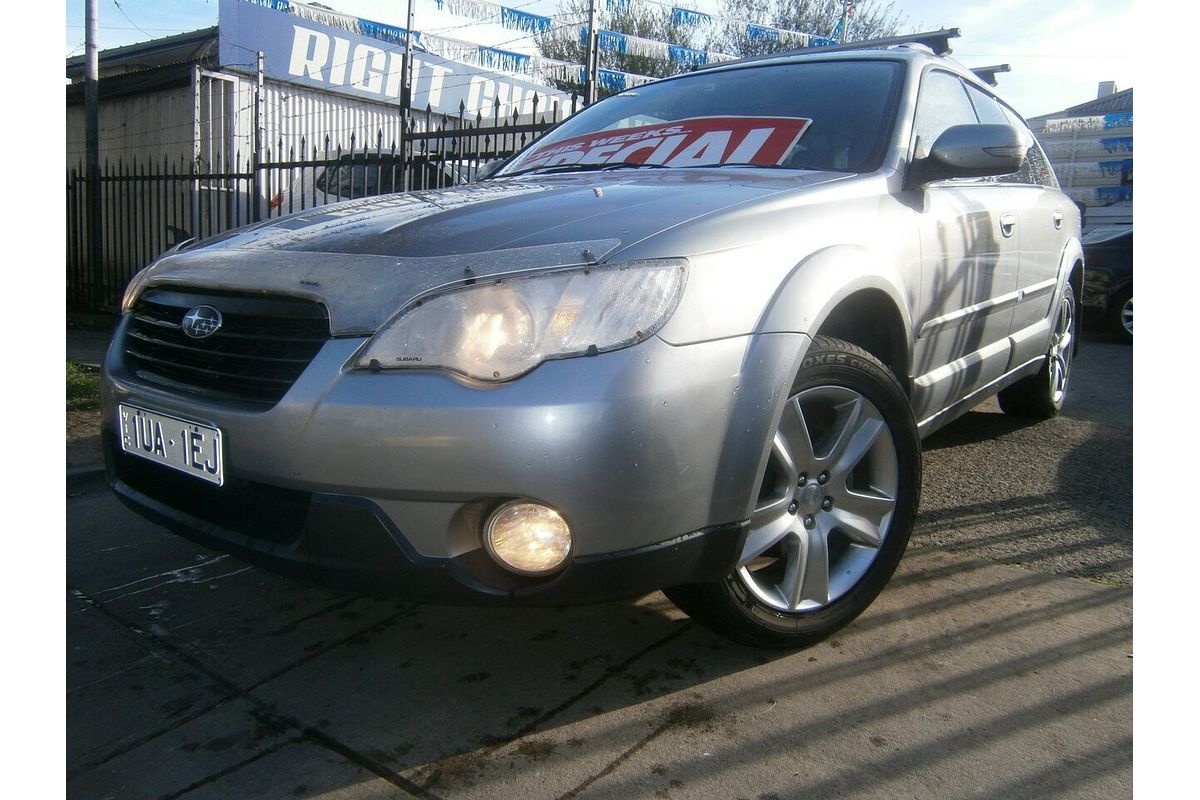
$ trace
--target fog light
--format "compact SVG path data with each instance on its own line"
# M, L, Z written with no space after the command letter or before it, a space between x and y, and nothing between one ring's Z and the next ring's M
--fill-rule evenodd
M568 525L558 512L544 505L527 501L511 501L501 506L488 518L484 533L485 544L490 554L503 566L515 572L530 575L544 575L560 567L565 561L571 549L571 534Z

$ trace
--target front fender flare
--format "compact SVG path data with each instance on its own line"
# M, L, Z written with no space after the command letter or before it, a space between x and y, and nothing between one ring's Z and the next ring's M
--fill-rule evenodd
M908 287L895 269L891 268L887 260L867 248L853 245L838 245L819 250L798 263L781 283L779 288L765 307L756 327L758 333L795 332L815 335L825 321L844 300L861 291L876 290L887 296L900 316L905 334L905 351L911 352L913 332L910 308L914 303L916 287Z

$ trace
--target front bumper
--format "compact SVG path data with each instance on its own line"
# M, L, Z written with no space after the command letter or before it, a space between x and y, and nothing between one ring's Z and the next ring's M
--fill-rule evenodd
M105 437L111 484L119 499L141 515L184 536L280 574L347 590L446 604L477 604L548 605L589 603L640 595L665 585L716 580L727 574L741 547L746 525L740 523L718 526L648 546L619 552L573 558L562 571L548 578L534 579L507 573L478 548L445 559L418 555L380 507L366 498L329 494L296 492L236 481L219 490L184 476L163 475L155 466L114 450L115 438L110 434Z
M559 603L630 596L672 584L717 579L734 565L775 413L808 340L798 333L751 336L674 347L656 338L627 349L592 357L548 362L517 381L488 387L436 371L400 370L371 375L346 368L363 339L335 339L328 342L280 402L268 410L243 409L144 385L127 369L121 353L122 325L106 361L104 391L106 453L112 485L123 501L173 529L271 568L345 587L447 602L488 599ZM119 401L221 428L225 448L226 486L218 489L120 452L115 427ZM512 498L531 498L556 508L571 525L575 543L568 566L552 578L534 579L510 575L492 562L481 545L480 530L489 510Z

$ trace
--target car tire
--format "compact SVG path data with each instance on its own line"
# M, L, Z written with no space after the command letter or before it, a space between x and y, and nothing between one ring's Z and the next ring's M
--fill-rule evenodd
M997 399L1003 412L1009 415L1039 420L1049 419L1057 415L1062 409L1068 387L1073 356L1077 347L1078 321L1075 297L1072 286L1068 281L1060 301L1045 360L1036 373L1019 381L999 392Z
M678 586L665 590L668 597L691 617L724 636L752 646L793 649L813 645L847 625L871 604L891 577L908 544L920 494L921 452L916 426L907 397L895 376L872 355L848 342L816 336L792 384L782 417L772 437L771 452L739 559L729 575L719 582Z
M1133 309L1132 286L1123 289L1113 296L1106 310L1109 327L1122 341L1133 343Z

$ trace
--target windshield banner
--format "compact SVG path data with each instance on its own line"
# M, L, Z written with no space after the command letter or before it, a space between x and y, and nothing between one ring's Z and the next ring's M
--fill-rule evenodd
M596 132L555 142L534 150L513 167L524 169L572 164L654 164L672 167L705 166L725 164L746 164L773 166L779 165L811 123L811 119L786 117L701 117L635 127Z

